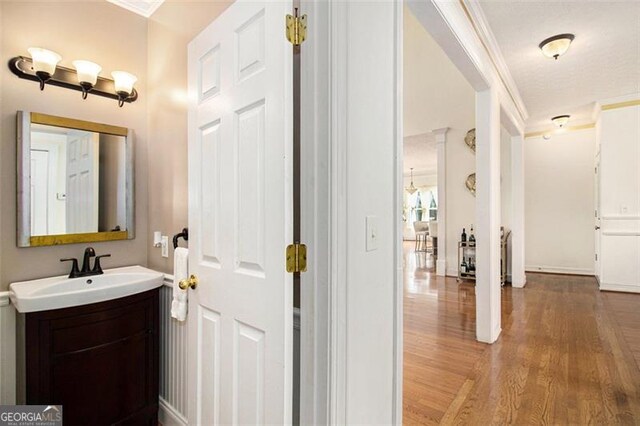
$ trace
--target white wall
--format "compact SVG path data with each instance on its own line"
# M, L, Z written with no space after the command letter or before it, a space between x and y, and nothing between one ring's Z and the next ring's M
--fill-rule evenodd
M512 222L512 191L511 152L511 137L505 128L501 128L501 188L501 223L505 228L505 232L511 231ZM507 247L507 278L510 282L511 274L511 239L509 237Z
M560 134L554 134L550 140L545 140L541 137L525 139L525 224L526 246L525 268L529 271L539 271L565 273L594 274L594 175L595 129L588 129Z
M600 214L601 220L600 289L640 292L640 105L621 108L608 109L601 112L599 120L600 156Z
M447 239L446 243L447 275L457 275L457 244L463 227L468 229L475 219L475 197L465 188L465 181L468 175L475 172L475 154L464 144L464 137L469 129L475 127L475 91L440 47L426 31L409 9L404 7L404 47L403 51L404 81L403 96L404 106L404 137L429 132L435 129L449 127L446 145L446 185Z

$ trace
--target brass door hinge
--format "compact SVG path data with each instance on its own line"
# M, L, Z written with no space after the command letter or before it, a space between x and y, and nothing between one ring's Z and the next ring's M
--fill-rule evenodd
M307 22L307 14L300 16L298 14L298 8L295 8L294 15L286 14L286 37L294 46L298 46L302 44L306 38Z
M301 272L306 272L307 268L307 250L306 245L297 243L287 246L286 253L286 271L290 273Z

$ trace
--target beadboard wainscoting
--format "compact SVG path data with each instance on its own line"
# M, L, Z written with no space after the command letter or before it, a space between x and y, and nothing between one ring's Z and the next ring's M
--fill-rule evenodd
M160 402L159 419L163 426L187 425L187 401L188 397L187 378L187 344L187 322L179 322L171 317L171 311L173 276L165 275L164 285L160 291L160 394L159 398Z
M0 292L0 405L12 405L16 403L16 324L16 316L15 309L10 302L8 292Z

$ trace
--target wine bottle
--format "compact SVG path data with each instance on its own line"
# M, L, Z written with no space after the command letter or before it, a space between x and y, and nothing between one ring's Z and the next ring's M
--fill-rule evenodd
M473 242L477 241L475 239L473 228L473 225L471 225L470 231L469 242Z
M474 273L475 271L475 266L471 257L469 259L468 269L470 273Z
M460 266L461 270L461 273L466 274L468 270L467 268L467 264L465 259L463 258L462 262Z
M461 235L461 242L465 242L467 241L467 237L466 230L464 227Z

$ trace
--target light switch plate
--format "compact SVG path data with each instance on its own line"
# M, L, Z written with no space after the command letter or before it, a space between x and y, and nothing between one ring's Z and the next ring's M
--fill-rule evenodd
M161 239L161 251L162 257L168 258L168 251L169 253L168 244L168 236L162 236Z
M378 216L366 216L366 251L368 252L373 251L378 249L379 245L378 239L379 241Z

